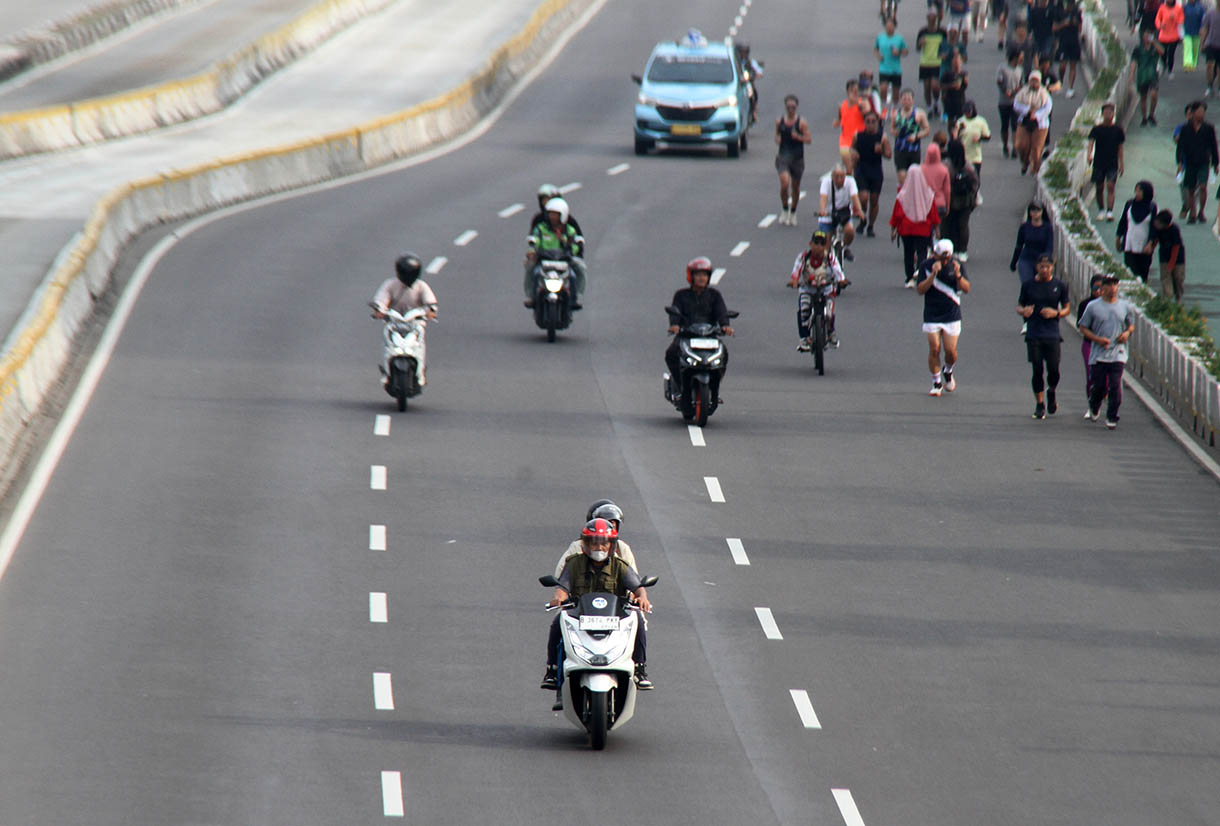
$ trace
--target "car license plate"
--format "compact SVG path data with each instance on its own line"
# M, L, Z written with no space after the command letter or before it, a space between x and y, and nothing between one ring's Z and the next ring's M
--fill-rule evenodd
M619 617L615 616L589 615L580 616L580 626L581 630L617 630L619 627Z
M710 350L717 349L720 345L718 339L712 338L693 338L689 340L691 349Z
M699 135L703 132L700 124L673 124L671 127L671 134L688 136Z

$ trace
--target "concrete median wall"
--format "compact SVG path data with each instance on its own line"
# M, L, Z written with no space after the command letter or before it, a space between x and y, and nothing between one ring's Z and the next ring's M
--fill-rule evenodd
M1175 339L1140 311L1134 301L1136 328L1129 345L1128 375L1147 384L1176 416L1213 450L1217 447L1217 430L1220 426L1220 382L1206 370L1201 360L1191 354L1189 341ZM1038 198L1048 206L1054 225L1059 270L1078 301L1089 294L1089 283L1095 274L1117 273L1127 277L1131 274L1122 265L1112 266L1106 239L1100 237L1090 223L1086 235L1068 230L1063 219L1066 212L1087 209L1080 195L1091 186L1086 147L1064 152L1062 140L1054 155L1064 162L1068 173L1067 195L1049 186L1045 174L1038 179ZM1104 7L1088 4L1095 11L1085 16L1084 41L1086 56L1094 70L1103 67L1107 59L1104 40L1108 35L1094 20L1095 14L1105 15ZM1137 101L1124 66L1108 97L1116 106L1116 122L1128 124ZM1071 130L1087 134L1099 114L1099 104L1083 104L1077 111ZM1137 281L1123 280L1122 291L1129 299L1148 290Z
M407 110L349 130L285 147L204 164L194 168L135 181L111 192L97 204L77 240L65 249L34 297L0 362L0 468L14 460L15 445L67 362L72 341L108 287L112 271L124 246L137 234L158 224L195 215L223 206L360 172L406 157L466 133L501 102L512 87L539 61L559 34L598 0L546 0L517 35L498 50L476 74L448 93Z
M73 147L144 133L220 111L266 78L357 21L388 6L393 0L321 0L298 18L232 54L203 73L191 77L118 94L43 108L0 115L0 160ZM168 3L183 0L147 0Z

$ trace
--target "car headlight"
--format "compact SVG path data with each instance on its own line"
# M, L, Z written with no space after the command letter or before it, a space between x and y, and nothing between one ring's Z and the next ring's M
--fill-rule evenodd
M710 105L716 108L736 107L738 103L737 95L733 95L725 99L714 102Z
M641 92L637 98L637 102L642 105L655 107L661 105L661 101L655 98L653 98Z

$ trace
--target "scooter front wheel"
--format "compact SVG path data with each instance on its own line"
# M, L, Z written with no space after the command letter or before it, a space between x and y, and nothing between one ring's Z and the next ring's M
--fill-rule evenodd
M696 388L694 404L694 410L695 414L693 418L696 425L702 428L706 425L710 410L711 405L710 390L708 384L697 383Z
M604 692L589 692L587 706L589 718L589 724L588 728L593 750L603 750L606 744L608 731L608 694Z

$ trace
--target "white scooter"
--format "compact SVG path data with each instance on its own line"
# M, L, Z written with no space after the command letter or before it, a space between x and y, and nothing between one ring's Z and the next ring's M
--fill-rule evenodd
M380 367L386 392L397 400L398 411L406 411L407 399L419 395L425 383L426 350L425 341L425 331L428 311L428 307L417 307L402 314L392 309L385 310L385 323L383 331L383 357ZM382 311L374 304L370 304L378 312Z
M557 696L565 716L573 725L588 732L593 750L604 750L608 733L626 723L634 714L637 692L634 679L635 664L632 658L640 619L640 609L629 601L608 593L589 593L559 605L562 645ZM559 587L558 579L548 575L538 579L546 587ZM652 587L657 581L656 575L641 578L643 587Z

